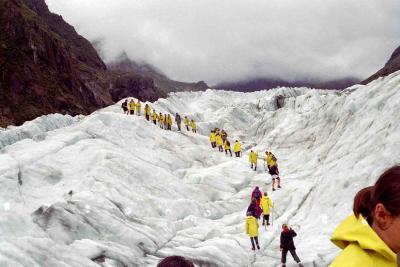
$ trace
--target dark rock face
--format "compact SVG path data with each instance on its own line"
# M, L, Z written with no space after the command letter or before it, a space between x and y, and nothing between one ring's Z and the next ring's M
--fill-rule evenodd
M114 71L109 71L90 42L81 36L59 16L50 12L44 0L0 0L0 126L4 127L11 124L19 125L38 116L50 113L87 114L112 103L126 96L142 97L142 100L154 100L163 95L154 85L150 79L129 73L123 75Z
M362 84L367 84L372 81L380 77L383 77L388 75L399 70L400 70L400 47L398 47L393 53L390 58L388 62L386 63L384 67L374 74L365 80L360 83Z

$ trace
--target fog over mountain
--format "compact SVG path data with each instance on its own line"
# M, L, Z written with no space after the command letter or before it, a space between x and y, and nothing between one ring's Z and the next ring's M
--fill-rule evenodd
M50 9L59 14L76 28L78 32L96 44L105 62L111 62L125 51L131 59L140 62L146 62L158 68L170 78L181 81L196 81L203 80L210 84L267 77L292 81L305 79L332 80L349 77L366 78L382 67L400 42L400 0L379 1L333 0L322 1L312 0L286 1L279 0L263 1L250 0L194 1L168 1L168 3L154 0L139 1L123 0L47 0Z

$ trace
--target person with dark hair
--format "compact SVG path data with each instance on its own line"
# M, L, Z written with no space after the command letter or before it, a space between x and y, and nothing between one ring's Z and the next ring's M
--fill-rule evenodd
M124 114L129 114L128 111L128 101L126 98L125 100L122 104L121 107L123 110Z
M144 109L144 115L147 121L151 120L150 119L150 110L151 110L150 106L146 103Z
M188 132L189 131L190 131L189 127L190 123L190 121L188 117L186 115L184 118L184 124Z
M252 150L251 149L249 156L249 160L252 170L254 167L254 171L256 171L257 167L257 162L258 156L257 152L255 152Z
M286 260L287 254L289 251L295 261L299 264L299 267L303 267L303 266L296 252L296 249L294 244L293 237L297 236L296 232L293 229L289 228L287 224L283 224L282 226L282 230L280 238L280 243L281 257L282 267L286 267Z
M220 134L218 132L216 135L216 144L218 147L219 152L223 152L223 141Z
M258 221L254 215L250 212L247 212L247 216L245 226L246 233L250 238L250 239L252 246L252 250L255 250L255 246L257 246L257 249L260 250L260 247L258 241L258 230L259 226Z
M157 120L158 116L155 110L156 109L153 109L152 116L152 118L154 125L157 125Z
M256 198L252 198L251 203L250 203L246 212L246 215L249 211L255 218L260 219L260 215L262 214L262 210L258 203Z
M138 116L142 115L141 114L141 103L139 99L137 99L136 106L136 111Z
M133 99L132 98L128 105L129 112L126 114L134 115L134 113L136 105Z
M181 256L169 256L162 260L158 263L157 267L195 267L195 265L190 261Z
M194 120L192 118L191 122L191 126L192 130L193 133L197 133L197 126Z
M177 122L178 131L181 131L181 116L177 113L176 112L175 119L176 124Z
M400 253L400 166L394 166L386 171L380 176L375 185L364 188L357 193L354 199L353 214L343 221L335 230L330 240L337 246L343 250L339 256L332 262L331 267L338 267L343 266L354 267L358 266L369 267L377 266L382 267L393 267L397 266L396 254Z

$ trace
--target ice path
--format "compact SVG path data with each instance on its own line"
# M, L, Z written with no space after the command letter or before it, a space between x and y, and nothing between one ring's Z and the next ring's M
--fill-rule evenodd
M170 132L162 130L141 118L122 115L118 105L111 106L86 117L72 118L56 115L47 116L23 126L0 132L1 151L0 156L0 266L119 266L154 266L163 257L177 253L191 259L199 266L279 266L279 242L280 224L290 222L300 235L295 240L299 255L306 266L327 266L338 251L329 243L329 236L337 223L349 213L354 192L371 183L383 169L399 161L400 144L398 115L400 110L400 74L396 74L341 93L304 89L282 88L269 91L246 94L218 91L174 94L153 104L158 112L177 112L195 118L200 130L200 134ZM261 252L251 253L249 240L244 231L245 211L250 199L250 191L257 185L269 192L276 204L273 226L266 231L260 227ZM260 158L266 149L270 149L278 156L283 189L271 193L271 179L264 171L260 159L258 172L251 171L246 155L249 149L258 149ZM210 148L208 140L209 129L214 127L224 128L228 131L231 143L237 138L243 142L244 157L239 159L228 157ZM275 110L273 100L278 93L287 97L284 109ZM290 258L288 266L295 266ZM96 263L92 259L105 259Z

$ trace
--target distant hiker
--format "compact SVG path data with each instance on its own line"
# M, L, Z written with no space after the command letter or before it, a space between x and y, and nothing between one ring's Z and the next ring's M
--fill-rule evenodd
M216 137L216 145L218 146L219 152L223 152L223 141L220 134L217 134Z
M125 100L122 104L121 107L123 110L124 114L129 114L128 111L128 101L126 98Z
M169 119L168 118L168 114L165 114L164 117L164 126L163 126L165 130L168 130Z
M266 158L267 166L269 170L269 174L271 175L272 179L272 190L275 191L277 186L277 188L281 188L280 182L279 171L276 158L272 153L267 151L266 154Z
M227 135L226 131L222 129L221 132L221 137L223 141L224 143L225 141L226 140L228 135Z
M282 267L286 267L286 258L288 251L292 255L293 259L298 263L300 267L303 267L299 258L296 253L296 249L294 244L293 237L297 236L296 232L290 228L285 224L282 225L282 230L280 238L280 249L282 253L281 261L282 263Z
M150 119L150 106L147 104L145 104L144 111L144 115L147 121L151 120Z
M195 267L195 265L190 261L181 256L170 256L160 261L156 267Z
M189 127L190 122L188 117L186 115L184 118L184 124L188 132L189 130L190 132Z
M249 156L249 161L251 165L251 168L254 169L255 172L257 168L257 160L258 156L257 153L252 150L251 149Z
M160 111L159 116L159 125L162 130L164 126L164 116Z
M158 117L156 112L155 109L153 109L152 116L153 123L156 125L157 123L157 119Z
M256 199L257 206L258 205L260 205L261 197L262 199L262 193L259 188L260 187L256 186L251 195L251 199Z
M226 139L224 143L225 154L227 154L227 152L229 152L231 157L232 157L232 153L230 143L228 139Z
M212 130L211 129L209 140L210 138L211 147L214 148L216 147L216 136L214 131Z
M181 116L177 113L176 112L175 119L176 124L177 122L178 131L181 131Z
M234 152L236 157L240 157L241 151L241 143L237 140L236 139L234 146Z
M270 215L270 211L273 206L273 202L272 201L269 197L267 192L264 192L264 196L261 198L260 205L261 209L262 207L263 213L263 220L262 225L270 225L269 221Z
M138 116L142 115L141 114L141 103L139 99L138 98L136 105L136 111Z
M170 114L168 114L167 119L168 117L167 124L167 128L168 130L172 130L172 122L173 124L172 118Z
M129 114L134 115L134 113L136 105L133 99L130 100L132 101L130 101L128 106L129 112Z
M193 133L197 133L197 126L194 120L192 118L191 122L191 126L192 130Z
M370 267L378 266L381 267L392 267L399 266L400 240L400 166L395 166L383 172L373 186L369 186L362 189L355 195L353 206L353 214L347 217L335 230L330 240L343 251L341 252L329 266L334 267L349 266L353 267L357 266Z
M246 233L250 238L250 239L252 246L252 250L255 250L255 246L257 246L258 251L260 248L258 241L258 230L259 226L258 221L253 215L251 212L247 212L247 216L245 226Z

